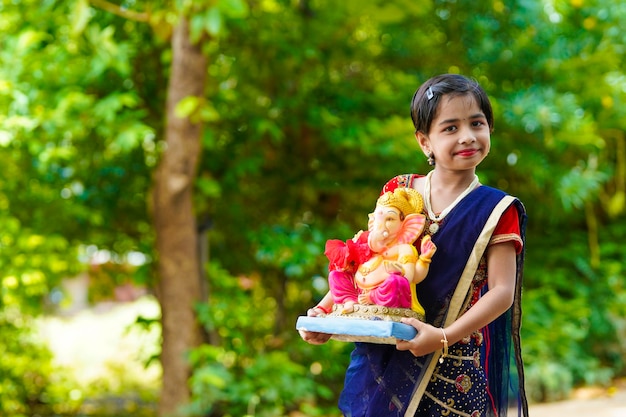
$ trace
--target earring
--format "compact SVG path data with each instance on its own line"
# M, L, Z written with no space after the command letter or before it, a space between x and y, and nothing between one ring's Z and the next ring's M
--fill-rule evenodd
M429 152L427 161L430 166L435 166L435 158L433 153L431 152Z

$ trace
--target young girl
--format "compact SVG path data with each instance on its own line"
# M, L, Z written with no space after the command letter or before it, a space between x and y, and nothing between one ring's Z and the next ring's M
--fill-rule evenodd
M511 388L516 392L518 415L528 416L519 335L521 316L520 302L525 220L524 207L519 201L499 190L480 184L474 170L489 153L493 118L491 104L484 90L474 81L459 75L444 74L428 80L415 93L411 106L416 139L433 169L425 176L415 174L401 175L390 180L383 188L382 193L402 187L414 188L422 194L427 218L426 230L437 247L427 276L417 287L418 297L426 312L426 323L411 318L403 320L417 329L417 336L409 341L398 341L396 346L361 343L355 344L338 407L349 417L374 416L506 416ZM314 344L327 342L329 335L302 331L303 339ZM512 358L517 369L509 375ZM319 312L314 308L307 313L314 316Z

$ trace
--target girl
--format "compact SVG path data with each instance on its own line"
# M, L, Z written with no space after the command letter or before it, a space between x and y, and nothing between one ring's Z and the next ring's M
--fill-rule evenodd
M345 416L505 416L509 405L509 384L517 391L518 414L528 416L525 394L519 335L521 315L520 304L524 241L525 213L523 205L516 199L499 190L479 184L475 169L489 153L493 119L492 107L484 90L474 81L459 75L445 74L430 79L418 89L412 100L411 111L417 141L433 169L426 175L409 174L395 177L384 186L381 194L399 187L410 187L422 193L427 218L426 230L437 247L427 276L417 287L417 293L426 313L426 323L411 318L403 321L417 329L417 337L408 341L398 340L396 346L356 343L338 405ZM327 342L329 335L301 331L303 339L314 344ZM513 356L516 365L515 382L510 384L509 366ZM316 315L316 308L307 314Z

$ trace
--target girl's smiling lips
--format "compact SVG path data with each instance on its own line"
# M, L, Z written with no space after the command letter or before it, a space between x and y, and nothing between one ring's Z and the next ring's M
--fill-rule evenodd
M472 156L478 152L478 150L474 148L470 149L466 149L456 152L456 155L464 157L467 157Z

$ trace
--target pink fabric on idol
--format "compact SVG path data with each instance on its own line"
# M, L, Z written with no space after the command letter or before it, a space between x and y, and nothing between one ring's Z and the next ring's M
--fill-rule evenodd
M407 308L411 308L411 294L410 285L407 279L398 273L393 273L378 287L370 291L369 295L372 303L388 307ZM336 304L344 304L349 301L358 303L359 289L355 286L354 277L351 273L336 270L329 273L329 283L330 289L333 295L333 302Z
M355 285L353 274L344 271L334 270L329 272L329 286L333 296L333 302L336 304L343 304L349 301L356 303L358 303L358 290Z
M407 308L411 308L411 292L410 285L407 279L398 273L393 273L378 287L373 290L369 293L371 301L376 304L390 307Z

